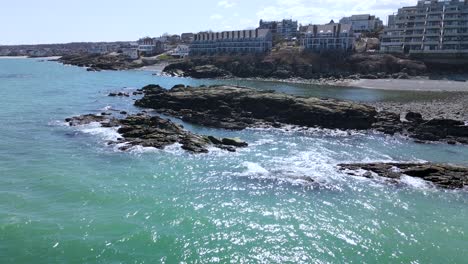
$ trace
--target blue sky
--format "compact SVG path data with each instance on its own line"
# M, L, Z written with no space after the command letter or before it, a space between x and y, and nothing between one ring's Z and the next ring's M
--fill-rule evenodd
M148 0L2 0L0 6L0 45L15 44L60 43L79 41L102 41L135 40L142 36L158 36L166 32L179 34L185 32L196 32L204 30L231 30L253 28L257 25L260 18L267 19L293 18L303 24L314 23L325 23L332 19L339 20L342 16L354 14L369 13L378 15L386 22L388 14L395 12L401 6L416 4L417 0L253 0L186 0L172 1Z

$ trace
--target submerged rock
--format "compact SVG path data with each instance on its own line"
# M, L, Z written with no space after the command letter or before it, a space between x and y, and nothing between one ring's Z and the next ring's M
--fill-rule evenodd
M224 139L216 141L211 140L211 136L208 137L194 134L186 130L180 125L174 123L168 119L164 119L158 116L150 116L140 113L140 114L128 116L123 119L110 118L109 116L85 115L66 119L70 126L74 126L83 125L95 122L99 123L104 127L119 127L117 132L122 135L123 139L113 142L114 144L126 142L124 146L120 147L121 150L127 150L134 146L153 147L158 149L162 149L170 145L177 143L181 144L183 149L192 153L208 153L208 147L212 146L231 151L236 151L236 147L245 147L249 145L239 139L232 140Z
M422 179L443 188L454 189L460 189L468 186L468 168L464 167L460 167L444 164L418 163L365 163L363 164L339 164L340 170L345 171L348 175L372 178L378 176L390 179L399 179L404 175Z

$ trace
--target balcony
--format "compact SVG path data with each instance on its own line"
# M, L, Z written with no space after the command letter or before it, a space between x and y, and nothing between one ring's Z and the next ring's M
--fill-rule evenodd
M437 41L425 41L424 44L427 45L437 45L441 42Z
M397 46L402 46L403 42L382 42L381 45L382 47Z
M461 33L455 32L448 32L444 31L443 34L445 36L459 36L460 34Z

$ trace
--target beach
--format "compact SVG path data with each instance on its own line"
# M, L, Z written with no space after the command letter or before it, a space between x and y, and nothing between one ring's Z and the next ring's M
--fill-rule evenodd
M407 79L409 80L401 79L366 79L347 81L337 83L338 85L349 86L372 89L392 90L409 91L415 91L452 92L468 92L468 82L462 81L440 80L431 80L422 77L417 79Z

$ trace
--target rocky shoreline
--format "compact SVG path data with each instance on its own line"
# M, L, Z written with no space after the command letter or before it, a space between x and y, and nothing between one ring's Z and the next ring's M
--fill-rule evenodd
M134 102L137 107L154 109L158 113L176 117L186 122L209 127L233 130L241 130L251 127L272 127L279 128L292 125L303 128L323 128L345 130L376 131L390 135L403 135L422 143L442 142L450 144L468 144L468 125L460 121L448 119L434 119L426 120L420 113L408 112L404 116L386 111L380 111L373 106L340 100L299 97L270 91L261 91L249 88L231 86L189 87L178 85L169 90L156 85L149 85L130 94L122 92L109 93L109 96L115 97L144 96ZM207 153L211 147L233 152L238 148L248 147L248 143L236 138L217 138L212 136L198 135L186 130L180 125L156 115L150 117L145 111L135 115L129 115L124 111L120 111L124 118L118 119L108 113L84 115L65 119L70 126L78 126L98 122L102 127L115 128L122 137L108 144L117 146L121 151L127 151L136 146L149 147L161 149L174 144L180 144L182 149L190 153ZM445 164L393 163L371 163L369 164L339 164L338 169L349 175L370 178L383 177L396 184L404 176L416 177L442 188L455 189L465 188L468 183L468 168L454 166Z
M399 114L403 117L410 112L416 112L421 114L424 119L432 119L437 118L458 120L459 121L468 122L468 92L453 92L449 94L445 94L444 98L440 98L428 100L421 100L406 102L393 101L375 102L365 103L374 107L379 111L387 111Z
M194 87L176 86L169 91L157 85L150 85L143 88L144 97L134 103L139 107L150 108L162 113L179 118L187 122L210 127L239 130L249 127L280 127L284 125L291 125L303 127L313 127L346 130L376 131L391 135L399 134L414 139L419 142L443 142L451 144L468 144L468 127L464 122L455 120L438 118L425 120L420 113L409 112L403 118L398 114L385 111L378 111L374 107L362 104L331 99L306 98L266 91L260 91L248 88L229 86Z
M88 71L93 71L110 70L114 71L121 70L126 70L139 69L160 64L162 62L156 57L141 58L134 60L120 54L95 55L91 54L78 54L76 55L69 55L63 56L55 60L66 65L71 65L81 67L86 67Z
M78 126L98 122L102 127L113 128L118 128L117 132L123 136L116 141L108 143L114 145L121 144L119 149L125 151L130 149L135 146L150 147L161 149L177 143L181 145L182 149L192 153L208 153L210 146L229 151L234 153L238 147L246 147L249 145L238 138L218 138L211 136L205 136L197 135L186 130L180 125L176 124L168 119L164 119L158 116L149 116L144 114L130 115L122 119L112 118L108 114L100 115L89 114L65 119L70 126Z
M175 76L199 78L255 78L285 80L293 78L298 78L306 80L343 80L348 79L352 80L363 79L405 79L426 74L428 70L424 63L407 58L384 54L316 54L305 52L282 50L263 56L244 56L232 57L228 56L212 57L195 57L176 63L170 64L164 69L164 73L170 76Z
M468 186L468 168L455 166L444 164L418 163L369 163L367 164L340 164L339 168L347 174L353 176L371 178L382 177L396 183L404 176L409 176L421 179L442 188L451 189L462 189Z

